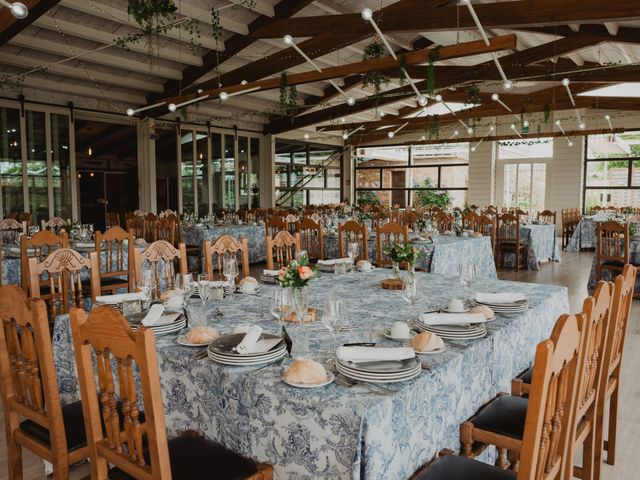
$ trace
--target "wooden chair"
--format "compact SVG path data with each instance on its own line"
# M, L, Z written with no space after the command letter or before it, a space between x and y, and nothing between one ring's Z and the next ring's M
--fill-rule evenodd
M402 226L394 222L389 222L383 226L377 227L376 232L377 256L377 267L383 267L392 263L392 261L386 257L383 251L385 247L392 247L393 245L401 243L406 245L409 241L408 225Z
M596 480L600 479L599 468L602 457L601 445L607 453L605 462L610 465L615 465L618 411L619 401L622 359L628 322L633 298L637 272L637 268L631 265L625 265L623 273L616 277L614 286L611 313L611 318L606 336L606 344L603 355L605 359L603 374L600 379L600 384L597 409L596 432L596 439L595 443L596 455L594 462L596 469ZM604 420L605 408L608 402L609 408L607 435L605 440L604 432L605 428Z
M544 210L542 211L537 213L537 220L539 221L543 221L547 224L551 224L555 225L556 223L556 212L554 211L548 210Z
M154 242L158 240L164 240L175 246L176 241L176 222L171 218L162 218L154 221L153 224L153 231L152 238Z
M16 220L12 218L7 218L0 221L0 238L5 244L18 243L23 232L23 228L21 223Z
M29 274L29 262L31 258L35 258L39 261L43 261L51 252L57 249L68 247L68 237L66 233L57 236L54 232L45 230L38 232L31 237L21 236L20 249L21 283L24 291L28 294L31 280ZM48 282L43 280L40 284L41 286L40 292L44 297L49 295L48 286ZM30 295L33 296L33 291Z
M614 221L608 221L606 222L598 223L597 230L596 265L596 278L598 281L602 279L602 271L607 270L617 274L622 272L625 265L630 263L630 253L629 224L624 224Z
M540 343L536 348L534 374L530 396L524 419L518 427L522 432L519 448L521 457L517 476L500 468L462 456L446 455L439 458L413 476L413 480L550 480L567 478L562 476L565 466L572 463L572 446L574 429L570 427L576 411L576 392L578 381L577 369L580 358L583 336L583 316L563 315L558 321L551 338Z
M434 220L436 224L437 228L440 233L449 232L453 230L454 218L446 213L441 211L435 215Z
M146 239L147 235L146 224L145 219L138 216L133 215L126 219L126 231L133 231L134 237L139 238Z
M6 463L9 479L23 479L22 448L26 448L53 465L53 479L68 480L69 466L89 457L84 430L81 403L77 402L61 406L45 304L43 300L29 300L26 295L17 285L0 286L0 393L2 400L6 437Z
M519 208L515 208L512 212L513 215L517 216L520 222L524 222L528 216L529 215L528 212L525 211Z
M415 232L417 229L417 225L418 221L421 217L421 214L416 211L411 210L409 211L405 211L403 217L402 215L402 220L401 225L406 226Z
M520 220L516 215L510 214L503 214L498 216L498 224L496 243L497 262L498 268L504 268L504 255L508 253L515 255L515 269L517 273L520 268L521 260L523 260L526 267L528 264L527 260L528 250L528 246L520 242Z
M107 228L110 228L116 226L120 227L120 216L118 212L109 212L107 213L106 224Z
M462 228L465 230L471 230L476 231L475 226L479 220L480 216L473 211L471 211L466 214L462 214Z
M95 251L99 254L97 255L101 288L101 293L108 292L115 294L118 289L125 288L130 292L135 291L133 283L134 243L134 237L132 229L127 232L118 226L113 226L103 233L99 231L95 231ZM104 262L102 257L104 251Z
M391 221L388 214L386 212L382 211L374 211L372 214L372 219L371 223L372 229L375 229L380 226L384 225L390 221Z
M66 224L65 220L60 217L53 217L46 221L42 220L42 230L51 230L56 231L61 227L62 227Z
M306 250L308 253L310 258L316 261L320 259L324 259L323 232L322 226L320 222L316 222L310 218L304 218L298 225L298 232L300 235L301 245L301 249Z
M71 313L71 321L85 425L91 460L91 479L104 480L108 478L128 478L162 480L197 478L211 474L221 480L272 480L272 466L259 465L196 434L187 434L168 440L163 408L155 339L151 329L140 328L134 333L120 311L107 307L98 307L87 314L75 308ZM140 390L134 377L134 363L139 373ZM120 413L117 408L116 393L123 406ZM124 431L119 430L120 416L124 417ZM139 413L144 403L144 419Z
M21 223L26 222L27 227L33 226L32 225L32 213L28 212L22 212L19 217L20 224Z
M497 227L497 217L493 216L483 215L479 215L474 223L473 229L475 233L480 233L484 236L490 237L492 251L495 256L496 249Z
M170 242L177 248L181 242L185 244L185 251L187 256L187 260L191 257L195 258L197 272L202 271L202 252L201 245L197 244L187 244L183 238L180 219L176 214L172 213L165 216L165 219L172 222L175 226L175 237L173 242Z
M265 222L266 237L275 237L275 235L281 231L288 231L288 226L286 222L281 218L277 216L275 216Z
M145 240L149 243L153 242L154 225L157 219L156 213L149 212L144 215L145 227L145 231L146 235Z
M98 261L96 252L90 252L88 259L75 250L67 248L61 248L52 252L41 263L34 257L29 259L29 270L31 298L41 298L41 288L42 276L46 274L46 281L49 287L49 294L45 297L49 304L51 323L55 322L56 316L68 313L71 306L83 308L84 304L82 279L81 277L83 270L88 270L90 281L90 296L92 303L101 292Z
M562 247L564 251L569 242L571 237L574 233L576 224L574 223L573 218L572 209L562 209L561 213L562 223Z
M610 318L611 290L609 283L599 282L593 297L585 299L583 307L584 324L582 345L578 371L577 409L571 424L574 431L571 452L570 463L566 465L564 478L570 478L574 474L573 459L573 452L582 447L583 468L575 468L575 473L579 478L588 479L594 478L595 457L596 421L598 390L605 360L603 355ZM470 420L461 425L461 442L466 456L474 456L481 452L487 444L495 445L500 453L499 466L505 469L507 465L504 453L508 450L511 467L516 470L518 453L521 449L522 434L520 429L529 404L525 398L515 395L502 395L484 407ZM536 368L535 364L533 368L526 372L519 378L525 383L531 384ZM512 426L505 430L506 423Z
M348 256L347 251L349 242L357 242L359 245L359 256L354 260L356 261L369 259L368 252L368 235L366 226L353 220L349 220L343 224L341 223L338 224L338 257L343 258Z
M290 213L285 216L284 221L286 225L288 233L294 234L298 232L299 218L296 214Z
M282 268L295 258L295 254L301 250L300 234L297 233L293 235L286 231L280 231L272 238L269 236L266 237L266 254L267 269Z
M211 280L214 278L213 264L213 255L217 257L218 276L223 280L225 279L223 273L223 260L226 253L236 257L240 254L240 260L237 264L242 266L242 275L236 278L237 281L250 275L249 260L249 249L247 239L242 236L238 242L234 237L228 235L222 235L216 239L213 245L208 239L204 243L204 256L205 270Z
M134 248L134 285L139 285L140 276L143 269L148 268L153 272L155 283L155 287L152 293L152 300L159 298L161 293L166 290L173 290L175 287L176 261L178 264L178 270L180 274L186 274L188 271L185 245L181 242L177 248L162 239L152 243L143 251Z

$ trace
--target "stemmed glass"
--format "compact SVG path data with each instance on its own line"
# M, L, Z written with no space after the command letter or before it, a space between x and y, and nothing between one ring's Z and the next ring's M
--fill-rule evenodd
M418 281L414 275L408 274L405 278L403 282L402 298L409 304L412 310L414 309L420 298L420 292L418 288Z
M330 332L332 340L332 347L328 354L328 361L330 364L335 362L335 353L337 348L336 343L336 338L338 333L346 320L344 309L344 304L341 300L337 300L332 296L330 295L325 298L322 317L322 322L325 327Z
M288 288L276 288L272 297L270 305L270 312L279 322L282 331L284 324L283 320L290 311L291 309L291 301Z
M357 259L359 255L359 246L358 242L350 241L349 242L347 248L347 254L349 258L352 265L353 267L355 264L356 257ZM352 273L353 271L355 269L352 269Z
M460 271L459 278L460 282L464 288L466 294L468 290L472 290L472 287L475 282L477 278L476 264L463 262L460 266Z
M304 289L294 289L291 296L291 306L296 315L296 320L298 324L298 328L302 328L302 334L297 337L302 340L299 343L298 355L305 357L308 356L309 346L308 332L304 325L306 316L308 312L308 308L306 295Z
M203 306L206 306L206 301L210 298L211 288L208 274L200 274L198 279L199 295L202 302Z
M138 287L140 291L146 296L147 309L150 305L153 297L153 292L156 286L156 284L153 270L147 268L143 268L140 275L138 283Z
M230 292L233 286L235 278L239 275L236 257L232 255L225 255L223 261L223 274L227 282Z

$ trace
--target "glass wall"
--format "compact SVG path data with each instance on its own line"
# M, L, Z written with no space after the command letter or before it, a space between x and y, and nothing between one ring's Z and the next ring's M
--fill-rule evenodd
M249 203L249 190L250 186L249 181L249 143L247 137L240 136L238 139L238 170L239 192L239 207L248 207Z
M236 206L236 198L235 163L235 150L234 146L235 144L233 135L224 135L224 190L225 194L224 207L230 210L235 210Z
M208 136L206 133L196 132L196 177L197 195L198 207L197 212L200 218L209 214L209 165L208 142Z
M260 143L258 138L250 138L250 144L251 172L250 177L251 207L257 209L260 205L259 189L260 151Z
M356 198L359 203L371 203L404 208L410 205L416 206L430 203L435 192L443 191L447 193L452 207L462 207L467 203L469 143L453 144L379 147L365 147L357 149L355 177L356 187Z
M51 144L51 169L54 211L56 215L66 219L72 218L72 205L70 152L69 145L69 118L67 115L55 114L51 114L50 118Z
M45 125L45 112L26 111L26 118L27 146L27 166L28 176L29 210L32 214L32 220L34 224L39 224L41 220L47 220L49 217L49 208L46 148Z
M156 129L156 188L157 208L159 212L168 209L179 211L178 199L177 176L178 171L177 158L177 134L176 129Z
M194 174L193 153L193 133L190 131L181 133L181 173L182 195L182 213L189 214L194 214L195 212Z
M586 154L584 173L584 211L588 213L593 206L610 206L623 207L640 205L640 131L632 131L620 134L594 135L587 137Z
M21 139L19 109L0 108L0 180L1 206L0 215L5 218L12 214L22 212L24 208L22 180Z
M276 205L284 207L338 203L341 201L341 181L342 157L339 150L335 148L290 140L283 140L277 139L276 144L275 188L276 194Z
M221 160L222 156L222 135L218 133L211 133L211 150L212 186L211 194L212 196L212 205L213 209L220 209L223 205L223 191L222 164Z

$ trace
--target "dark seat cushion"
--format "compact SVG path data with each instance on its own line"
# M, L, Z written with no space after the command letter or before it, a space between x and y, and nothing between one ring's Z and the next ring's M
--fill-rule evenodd
M625 265L624 262L611 260L606 261L602 262L602 266L609 267L624 268Z
M530 385L532 381L532 377L533 369L532 367L525 371L520 374L517 378L521 380L525 383Z
M168 446L173 480L189 480L201 478L214 478L218 480L241 480L256 473L257 469L254 462L232 451L193 432L189 432L170 440ZM118 468L112 468L109 472L109 480L134 480L134 478ZM150 459L146 452L145 457L148 465Z
M124 283L128 283L128 281L126 278L116 277L101 277L100 280L101 287L116 285Z
M528 399L523 397L507 395L503 395L495 398L470 420L476 428L522 440L527 410Z
M516 480L516 475L514 472L503 470L495 466L461 456L447 455L438 459L424 471L417 475L416 480Z

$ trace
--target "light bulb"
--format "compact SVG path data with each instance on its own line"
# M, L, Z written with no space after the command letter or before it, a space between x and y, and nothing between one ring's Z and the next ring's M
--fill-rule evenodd
M392 139L393 137L394 139L395 133L392 131L388 132L388 138Z
M513 122L510 126L510 128L514 130L516 129L516 126Z
M509 91L513 89L514 87L514 83L508 80L503 83L503 88L505 91Z
M225 101L229 98L229 94L226 92L220 92L219 97L219 98L221 101Z
M606 116L604 117L606 120L610 120L611 116L610 118L610 115L606 114L608 115L604 115Z
M467 128L467 132L469 135L473 134L473 129L471 128Z
M307 133L304 134L304 139L307 140L310 138L310 135Z
M569 147L572 147L573 146L573 142L569 141L568 144Z
M293 44L293 37L290 35L288 34L283 37L283 41L285 45L289 46Z
M128 108L126 111L127 116L132 116L136 113L135 112L132 108Z
M561 122L560 120L556 120L555 123L555 125L560 126Z
M176 104L172 103L171 102L168 106L168 110L171 112L175 112L177 109L177 108Z
M458 136L459 135L459 131L457 130L454 131L454 136Z
M491 97L492 101L496 101L499 100L499 94L495 93L493 93Z
M350 136L346 133L343 133L342 136L343 140L347 140L349 137Z
M492 124L489 129L492 133L495 129L495 128Z
M525 127L529 127L530 124L529 121L525 120L523 123L524 128Z
M561 82L564 87L568 87L570 83L570 80L567 78L563 78Z
M346 121L345 117L343 117L340 119L340 123L345 123Z
M424 107L425 106L428 104L428 100L426 96L420 96L417 101L419 105Z
M11 4L9 8L13 16L18 19L23 19L27 17L29 12L28 13L28 9L23 3L17 2L15 2Z
M472 152L475 152L476 151L476 147L474 145L471 149Z
M246 85L248 83L247 80L242 80L241 83L241 85Z
M583 122L582 121L579 125L579 127L582 131L583 130L586 128L586 124Z
M347 103L349 106L353 106L356 102L355 98L351 96L347 98Z
M373 15L373 13L371 9L369 8L364 8L361 13L362 18L366 21L370 21L372 19Z
M421 136L421 141L425 141L426 140L426 136L422 135L424 136Z
M435 100L438 102L442 102L442 95L438 94L435 96Z
M203 91L203 89L199 88L197 90L198 95L199 93L200 95Z

